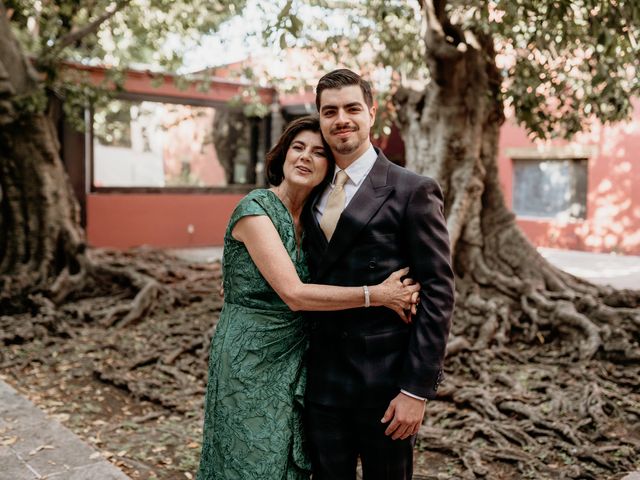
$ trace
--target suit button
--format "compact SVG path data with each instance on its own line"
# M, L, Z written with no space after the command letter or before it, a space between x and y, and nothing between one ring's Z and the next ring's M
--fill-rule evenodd
M371 260L368 265L369 269L375 269L377 265L377 264L375 260Z

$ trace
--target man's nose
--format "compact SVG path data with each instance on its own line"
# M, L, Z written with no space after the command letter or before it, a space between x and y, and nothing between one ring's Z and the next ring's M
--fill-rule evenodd
M342 123L348 121L348 118L345 111L343 109L339 109L337 113L337 119L336 117L337 122Z

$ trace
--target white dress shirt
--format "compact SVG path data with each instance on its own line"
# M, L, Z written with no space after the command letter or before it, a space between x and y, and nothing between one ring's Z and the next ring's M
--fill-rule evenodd
M364 181L364 180L371 170L376 160L378 155L371 144L366 152L351 164L344 170L347 174L348 178L344 186L345 196L345 209L355 195L357 191ZM325 189L315 206L314 211L316 218L319 223L325 210L329 195L335 185L336 174L341 170L336 164L332 181Z
M371 170L377 159L378 155L372 145L370 144L366 152L351 164L344 170L347 174L348 178L344 186L345 196L345 208L347 207ZM336 174L341 170L336 164L332 182L326 187L314 208L314 213L319 223L325 210L329 195L335 185ZM410 397L424 401L425 399L404 390L400 391Z

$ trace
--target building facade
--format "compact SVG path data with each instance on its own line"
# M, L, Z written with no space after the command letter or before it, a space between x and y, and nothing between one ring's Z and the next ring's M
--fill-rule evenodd
M218 77L182 85L172 76L129 70L125 75L124 90L105 103L86 110L86 132L78 132L65 124L61 125L63 156L81 206L89 244L98 247L127 248L146 244L161 247L197 247L221 245L228 219L237 202L251 189L265 185L263 158L288 120L315 111L312 92L281 96L274 88L260 88ZM508 120L502 128L498 162L506 203L516 212L518 225L535 245L555 248L640 255L640 105L637 101L634 116L630 121L616 125L594 125L591 131L580 135L572 142L531 142L523 129ZM403 162L403 145L397 130L393 129L390 135L377 142L394 161ZM106 69L72 65L97 83L105 81ZM259 117L246 101L247 91L252 95L252 105L261 104Z

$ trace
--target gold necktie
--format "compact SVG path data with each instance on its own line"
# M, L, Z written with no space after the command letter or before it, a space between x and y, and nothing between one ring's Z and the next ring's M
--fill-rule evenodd
M346 197L344 189L344 186L349 177L344 170L340 170L336 175L335 184L329 195L325 209L320 221L320 226L329 242L331 239L341 214L345 207Z

